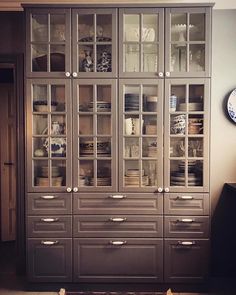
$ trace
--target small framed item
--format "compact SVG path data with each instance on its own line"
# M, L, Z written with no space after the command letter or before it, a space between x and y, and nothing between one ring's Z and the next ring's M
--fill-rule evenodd
M234 123L236 123L236 89L235 89L230 93L227 103L227 109L230 119L233 120Z

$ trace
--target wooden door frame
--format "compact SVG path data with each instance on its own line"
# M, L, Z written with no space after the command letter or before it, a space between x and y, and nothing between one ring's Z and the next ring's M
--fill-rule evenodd
M25 212L24 208L25 202L24 203L25 189L24 165L25 163L25 130L24 101L24 61L23 54L19 54L17 55L0 55L0 68L3 64L2 69L7 64L12 66L14 70L14 90L16 98L16 140L17 144L16 151L16 160L17 170L16 177L17 175L16 186L17 195L16 202L16 274L24 274L25 272Z

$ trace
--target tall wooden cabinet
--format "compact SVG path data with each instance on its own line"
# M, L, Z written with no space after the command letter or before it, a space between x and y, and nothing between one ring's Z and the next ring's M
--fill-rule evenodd
M155 283L168 282L204 282L208 274L210 206L209 185L209 121L210 87L211 7L206 5L188 7L180 6L175 8L151 5L133 7L129 5L116 7L87 7L80 5L75 7L26 7L27 41L26 47L27 131L27 174L26 214L27 234L26 238L28 276L30 281L53 282L150 282Z

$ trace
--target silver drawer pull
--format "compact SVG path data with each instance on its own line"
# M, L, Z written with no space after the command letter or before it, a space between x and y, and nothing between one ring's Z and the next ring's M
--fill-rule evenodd
M49 222L54 222L58 221L58 218L41 218L41 221L44 222L51 223Z
M113 222L123 222L127 220L127 218L116 217L114 218L110 218L109 220Z
M126 244L128 242L124 241L110 241L110 244L116 246L121 246Z
M51 241L47 240L49 241L41 241L42 246L43 245L47 245L50 246L51 245L55 245L59 243L58 241Z
M183 200L191 200L194 198L191 196L177 196L177 198L175 199L180 200L178 199Z
M178 241L178 245L187 246L192 246L196 244L194 241Z
M195 221L193 219L185 218L184 219L176 220L177 222L186 223L191 223Z
M44 195L46 196L41 196L42 199L47 199L47 200L51 199L55 199L56 197L57 196L49 195Z
M109 195L109 198L116 199L122 199L126 197L125 195Z

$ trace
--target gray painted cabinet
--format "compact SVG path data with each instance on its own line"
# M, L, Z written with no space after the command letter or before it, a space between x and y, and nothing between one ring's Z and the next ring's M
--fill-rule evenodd
M27 39L26 54L27 168L26 222L27 228L27 259L28 277L31 282L124 283L154 283L203 282L207 277L208 269L210 209L209 180L209 143L211 14L211 7L206 4L191 7L147 4L134 7L130 5L78 5L71 7L63 5L56 8L47 6L26 7Z

